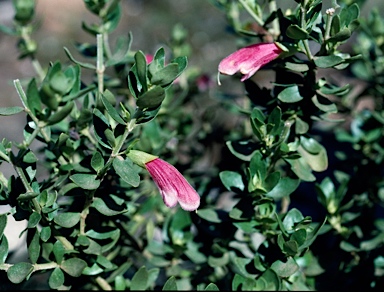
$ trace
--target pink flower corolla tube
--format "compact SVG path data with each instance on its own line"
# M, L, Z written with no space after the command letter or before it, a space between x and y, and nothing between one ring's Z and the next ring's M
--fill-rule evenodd
M146 168L157 186L162 196L165 205L169 207L175 207L179 203L182 208L187 211L194 211L200 206L200 196L179 171L174 166L163 160L157 157L141 151L131 149L127 156L134 162L141 166Z
M238 72L242 73L245 76L242 76L241 81L248 79L258 71L261 67L277 58L283 51L279 46L274 43L258 43L240 49L225 58L219 63L218 70L221 74L232 75Z

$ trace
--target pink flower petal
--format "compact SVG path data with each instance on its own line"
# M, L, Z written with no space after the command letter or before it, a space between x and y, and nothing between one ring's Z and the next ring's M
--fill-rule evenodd
M200 204L200 197L193 187L192 187L179 171L173 166L160 158L157 158L145 164L148 171L159 189L163 199L164 203L169 207L174 207L178 201L180 205L184 210L191 211L196 210Z
M145 55L147 64L151 63L153 60L153 55L149 54L147 54Z
M232 75L239 71L244 75L240 81L243 81L249 78L258 71L261 67L275 59L283 52L275 43L258 43L260 44L255 44L242 48L223 59L219 64L218 69L220 73L228 75Z

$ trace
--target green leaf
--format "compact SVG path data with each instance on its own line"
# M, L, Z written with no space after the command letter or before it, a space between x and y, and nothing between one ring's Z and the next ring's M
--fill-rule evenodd
M307 232L306 242L301 245L301 249L303 249L307 248L311 245L318 235L320 231L324 225L327 220L327 218L325 218L322 223L317 223L311 232Z
M28 239L31 238L31 239L28 246L28 252L30 260L33 264L36 264L38 259L40 255L41 246L40 245L40 235L38 230L36 229L38 228L30 228L28 231Z
M70 258L70 259L63 261L60 266L62 270L66 272L68 274L73 277L79 277L82 273L82 272L86 266L87 268L87 263L83 260L79 258Z
M191 223L191 219L190 214L189 212L185 212L181 209L178 209L175 213L173 217L170 225L170 229L173 231L181 231L187 227L190 227Z
M132 160L127 157L125 160L120 160L123 158L119 157L118 157L114 159L113 163L113 167L122 180L136 188L140 183L140 177L138 173L137 169L133 163Z
M283 250L288 256L292 256L292 257L296 255L299 249L299 246L298 246L296 241L292 240L289 240L285 242L284 241Z
M261 278L262 278L266 281L267 285L263 290L272 291L279 291L281 288L281 280L274 270L270 269L268 269L262 274Z
M322 94L329 95L338 95L342 96L349 92L351 86L349 85L351 84L347 84L341 87L333 85L325 84L325 85L320 87L320 91ZM334 104L333 103L328 100L329 105L330 104ZM312 99L313 101L315 97L316 99L316 94Z
M303 40L308 38L309 36L308 32L303 29L297 25L295 24L293 24L289 26L286 31L287 36L291 38L292 39L299 40Z
M376 249L384 244L384 232L381 233L371 239L360 242L360 249L364 251L370 251Z
M93 155L91 161L91 165L93 169L97 172L99 172L104 166L104 160L100 152L96 151Z
M7 274L8 278L12 283L17 284L21 283L24 280L33 272L33 267L30 263L24 262L20 262L13 265L8 269Z
M260 179L258 180L264 181L267 174L267 169L266 162L263 158L262 153L261 155L260 151L255 151L250 161L249 168L252 178L255 174Z
M105 257L101 255L98 255L97 258L97 263L106 268L107 269L112 269L117 266L113 264L110 260Z
M256 220L253 220L249 221L239 222L235 222L232 224L246 233L251 233L256 231L255 227L259 224L258 223ZM237 219L242 219L240 218L236 218L232 212L230 214L231 219L232 218ZM235 210L237 209L232 209Z
M33 152L31 151L27 152L23 157L23 162L30 164L37 162L38 159L37 158Z
M159 70L163 68L164 68L165 60L165 53L164 48L160 47L156 52L151 63L149 64L148 68L149 72L152 76Z
M152 76L151 81L152 84L164 87L164 86L168 85L174 81L177 77L179 74L179 68L178 64L172 63L170 64L169 64L165 67L159 70Z
M39 213L35 212L34 212L30 215L28 222L28 228L32 228L38 226L36 225L40 222L41 218L41 215Z
M339 246L340 248L341 249L349 253L353 252L357 252L361 250L360 249L349 243L343 240L344 241L341 241Z
M126 286L126 282L123 276L121 275L119 275L115 277L114 282L115 287L113 288L117 291L123 291L128 290L125 288L127 288Z
M57 263L60 264L62 262L64 255L66 251L64 246L58 239L54 244L52 250L55 257Z
M89 254L93 254L98 255L102 253L102 248L100 244L99 244L95 241L91 239L87 238L88 240L88 248L84 250L84 253Z
M299 266L293 258L289 257L287 260L287 262L285 263L279 260L275 261L271 266L271 270L272 268L277 274L278 275L283 278L286 278L292 275L297 271L298 271L300 267Z
M256 150L256 145L254 142L250 141L227 141L226 144L231 153L238 158L244 161L250 161L253 155Z
M68 116L72 110L74 106L74 102L68 102L67 104L54 114L49 117L47 121L48 125L50 125L57 124Z
M238 190L243 191L245 187L243 182L242 177L239 173L231 171L223 171L219 173L220 178L224 186L230 191L234 191Z
M251 259L247 258L239 257L235 256L233 259L233 262L235 265L240 274L245 277L250 277L254 276L252 274L248 272L246 267L251 261Z
M165 90L160 86L156 85L148 91L146 91L143 95L139 96L136 102L136 105L141 109L154 109L160 106L163 101L165 97Z
M112 95L112 93L108 90L106 90L101 96L101 98L102 102L108 113L115 121L123 125L127 124L126 123L121 117L117 111L113 106L108 100L105 95L109 94Z
M206 288L205 287L204 291L220 291L216 284L212 283L208 284Z
M284 178L280 178L280 179L276 186L270 191L265 194L265 196L270 197L276 200L278 200L286 196L288 196L296 190L300 183L300 179L294 179L287 177L282 177Z
M260 255L255 255L254 260L254 267L258 270L262 272L266 270L266 268L264 266L261 258ZM262 239L263 241L265 240L263 239Z
M64 46L64 50L69 59L73 62L81 67L93 70L96 70L96 66L92 64L88 63L81 62L76 60L72 55L69 50L65 47Z
M290 239L296 241L299 247L305 242L307 237L307 233L305 229L301 228L297 230L291 235Z
M297 209L295 208L291 208L285 216L283 222L283 224L285 228L288 232L290 232L294 231L295 225L297 223L301 222L304 218L304 217L301 212Z
M327 38L327 42L335 43L340 42L342 42L349 39L352 33L350 29L346 28L345 28L334 34L328 39Z
M163 291L177 291L178 289L176 281L176 278L173 276L171 276L166 282L163 287L162 290Z
M0 239L0 265L4 263L6 260L8 256L8 251L9 246L8 245L8 241L5 235L3 235Z
M334 103L323 97L318 95L314 95L312 98L312 101L316 107L323 111L327 113L337 113L338 110L336 105Z
M15 107L0 107L0 116L8 116L13 115L19 113L24 110L24 108L17 106L13 106Z
M114 210L107 206L107 204L100 198L95 198L91 205L93 207L97 210L102 214L108 216L113 216L127 212L127 209L118 210Z
M49 226L44 226L46 227L42 227L40 234L40 237L43 242L47 242L51 236L51 227Z
M132 278L130 288L130 290L145 290L147 289L148 277L148 273L145 267L143 266L136 272Z
M221 257L217 257L209 256L208 259L208 265L214 268L216 267L220 267L225 266L227 265L230 259L229 257L229 253L224 253Z
M305 72L309 70L309 66L306 64L300 64L288 62L285 62L285 68L286 68L293 71L300 72Z
M148 281L147 286L150 287L154 285L158 277L160 272L160 268L153 268L148 270Z
M179 57L178 57L172 60L171 63L176 63L178 64L178 68L179 74L175 77L178 77L184 70L187 67L188 61L186 56L181 56Z
M235 274L235 275L232 282L232 291L250 291L257 288L257 290L263 291L264 286L259 287L257 284L255 279L251 278L247 278L242 276L238 274ZM241 285L241 290L240 288Z
M52 90L56 92L61 95L65 95L66 94L71 90L74 85L76 81L75 73L75 69L72 67L68 67L66 71L65 72L59 71L51 75L49 80L49 84Z
M340 17L339 15L335 15L332 17L332 21L330 31L330 35L332 36L336 34L340 31L341 27L340 22Z
M285 161L287 161L291 166L292 171L301 179L305 181L315 181L316 177L312 174L312 170L306 162L303 157L299 157L301 158L290 159L286 158Z
M112 130L108 128L104 131L104 134L109 144L114 148L116 145L116 139Z
M307 138L301 135L300 140L300 145L298 151L312 170L319 172L326 170L328 167L328 158L326 150L322 145L312 138Z
M218 213L215 210L211 209L198 209L196 212L198 216L210 222L217 223L221 223L221 219L218 217Z
M330 68L340 64L345 61L344 60L343 58L335 55L328 55L330 56L326 56L314 57L314 61L315 65L321 68Z
M60 213L54 218L54 222L59 225L65 228L70 228L76 225L80 220L80 213L71 212L67 212L65 213Z
M275 107L272 111L268 117L268 125L271 126L272 126L269 131L268 131L270 135L279 135L281 132L282 127L284 126L281 119L282 115L282 113L280 107Z
M98 188L100 185L100 180L97 179L97 175L87 174L74 174L69 177L76 185L83 189L89 190L93 190Z
M91 267L87 267L83 270L82 274L84 275L91 276L97 275L103 272L104 270L96 263L94 263Z
M262 111L258 108L254 108L251 113L251 120L253 120L258 127L265 124L264 123L264 122L266 118Z
M73 101L81 97L87 96L85 95L97 88L95 84L90 84L90 85L80 90L76 90L74 86L74 89L73 87L70 93L62 98L62 102L67 103L65 102ZM82 111L89 111L89 109L87 109L83 108Z
M61 287L64 283L65 279L64 274L60 268L58 267L56 267L51 274L48 281L49 287L52 289L57 289Z
M340 14L340 21L341 25L346 26L350 26L348 25L357 19L358 19L360 13L360 9L357 3L353 3L352 5L344 7L341 11Z
M147 67L146 58L143 52L139 50L139 51L136 52L134 56L135 60L135 65L137 73L138 80L140 83L142 87L142 91L143 93L147 92L148 89L147 84Z
M117 39L116 44L116 50L112 57L107 60L105 64L106 67L114 66L120 64L126 63L130 63L132 59L130 52L130 50L132 43L133 37L132 39L132 34L133 33L129 32L127 37L123 36L119 36Z
M41 98L39 92L39 90L37 86L35 78L32 78L28 85L27 92L27 106L31 112L35 115L36 115L36 112L41 112L42 108Z
M101 240L106 239L110 239L105 245L101 246L101 252L105 252L109 250L114 247L115 247L116 243L118 240L120 236L120 230L118 229L113 230L108 232L100 233L93 230L90 230L86 232L86 235L91 238Z
M0 217L0 240L1 238L2 237L7 224L7 215L5 214L1 214Z
M110 33L115 30L119 23L121 16L121 7L118 2L112 2L112 5L109 5L103 20L103 31Z
M16 199L19 201L28 201L38 196L40 194L33 192L28 192L24 194L22 194Z
M278 99L284 102L289 103L294 103L299 101L303 99L304 98L300 95L299 88L297 85L295 85L286 88L277 95Z

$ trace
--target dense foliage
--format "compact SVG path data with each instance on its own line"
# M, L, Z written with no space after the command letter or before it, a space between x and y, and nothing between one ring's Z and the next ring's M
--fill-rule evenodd
M227 33L236 36L238 49L254 44L275 42L282 52L249 78L242 78L241 74L219 75L220 86L200 68L188 68L188 58L193 58L193 51L188 43L188 31L178 24L170 34L169 48L159 47L153 56L147 54L151 49L131 50L134 37L131 33L120 36L115 44L108 43L122 17L122 0L83 0L85 7L99 19L98 24L83 22L82 29L94 37L94 43L77 43L76 49L63 48L68 58L41 65L35 54L39 48L34 39L36 0L14 0L14 27L1 26L1 32L15 36L20 59L30 59L36 71L36 77L29 80L14 80L15 89L20 97L20 106L0 107L0 116L25 115L26 121L21 143L2 139L0 146L0 162L14 167L15 175L0 174L0 204L9 206L9 211L0 215L0 288L22 288L26 283L41 275L49 289L135 290L378 290L384 286L384 112L383 105L384 83L384 18L374 8L366 19L360 15L360 6L366 1L332 0L326 8L322 0L210 0L228 19ZM148 171L128 156L131 150L138 150L160 157L172 164L183 174L200 195L200 207L195 211L186 211L179 207L167 208ZM10 264L8 239L4 232L9 216L28 222L25 230L29 260ZM234 84L243 86L243 92L235 95L227 90ZM93 76L89 82L82 76L90 72Z

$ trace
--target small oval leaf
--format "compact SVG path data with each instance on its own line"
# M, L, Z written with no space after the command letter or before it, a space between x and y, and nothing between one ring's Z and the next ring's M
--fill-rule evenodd
M54 218L54 222L62 227L66 228L70 228L76 225L80 220L80 213L68 212L64 213L60 213Z
M27 276L33 272L33 266L29 263L25 262L21 262L15 264L8 269L7 274L8 278L12 283L17 284L21 283Z
M161 104L165 97L165 90L160 86L155 86L149 90L142 95L137 98L136 105L141 109L152 109L156 108Z
M51 274L49 278L48 284L51 289L57 289L63 285L65 279L64 274L60 268L56 267Z
M295 85L286 88L278 94L278 99L284 102L289 103L294 103L299 101L303 99L299 91L299 89L297 85Z
M220 223L221 221L221 220L218 216L217 212L215 210L211 209L200 209L196 211L198 216L210 222L216 223Z
M0 116L8 116L13 115L19 113L24 110L22 107L14 106L16 107L0 107Z
M171 276L166 282L164 285L162 290L165 291L176 291L178 290L176 280L174 276Z
M118 156L113 162L113 167L122 180L136 188L140 183L140 177L131 159L127 158L125 160L121 160Z
M100 180L97 179L97 175L85 174L75 174L71 176L70 175L70 179L78 186L83 189L92 190L97 189L100 185Z
M83 260L78 258L70 258L70 259L63 261L61 265L60 264L61 269L71 276L75 277L79 277L82 273L83 270L87 267L87 263Z
M147 289L148 277L148 272L144 266L143 266L136 272L132 278L131 283L130 290L145 290Z

